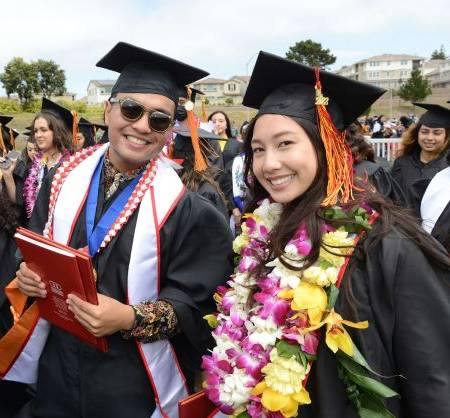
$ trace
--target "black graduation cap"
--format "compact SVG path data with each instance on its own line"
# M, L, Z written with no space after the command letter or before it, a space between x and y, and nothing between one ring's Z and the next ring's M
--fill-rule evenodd
M208 75L208 72L152 51L147 50L124 42L120 42L96 64L96 66L121 73L112 90L112 95L119 92L128 93L149 93L160 94L169 98L176 103L178 102L179 92L183 87Z
M212 132L210 132L206 130L201 128L197 128L197 133L199 138L201 138L211 140L222 140L224 139L220 137ZM191 134L188 127L182 126L173 129L174 133L183 137L187 138L191 138Z
M13 121L13 117L12 116L8 116L0 115L0 123L3 127L7 125L12 119Z
M84 145L83 147L85 148L94 144L94 128L92 123L86 119L82 117L81 117L78 124L78 131L82 133L85 139Z
M60 105L44 97L43 96L42 101L41 110L44 112L48 112L60 118L64 123L69 131L72 132L73 128L73 115L71 111Z
M413 105L418 106L427 110L419 119L418 124L425 125L432 128L450 128L450 109L444 107L436 104L432 104L416 102L413 102Z
M188 126L180 126L173 129L176 134L173 144L173 158L185 158L190 155L194 155L194 150L192 142L191 134ZM197 134L200 140L207 140L205 141L214 140L221 140L222 138L215 134L201 128L197 128ZM207 148L209 147L205 144L202 146Z
M314 87L316 82L315 69L311 67L260 50L242 105L260 110L258 114L278 114L300 118L316 124L315 93ZM328 72L320 70L320 78L323 95L329 98L329 104L326 106L336 128L342 131L376 101L386 90Z

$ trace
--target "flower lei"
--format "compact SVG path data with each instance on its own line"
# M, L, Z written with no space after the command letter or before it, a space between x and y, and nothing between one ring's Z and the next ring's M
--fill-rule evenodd
M341 365L340 374L359 412L373 406L364 401L367 394L376 400L377 412L389 413L378 397L395 396L395 392L368 376L368 371L373 372L354 344L344 326L362 329L369 327L367 321L355 323L344 319L333 309L339 292L338 286L357 241L359 232L366 230L378 214L370 208L357 207L346 210L336 207L326 210L325 215L327 219L352 217L356 223L348 227L336 229L330 225L324 224L322 242L319 258L313 265L302 271L289 270L277 257L265 265L273 269L262 277L253 277L252 271L266 254L270 233L278 222L282 211L282 205L265 199L242 225L242 234L236 238L233 244L234 251L240 255L240 262L227 287L219 287L215 296L218 307L218 314L205 316L212 328L216 346L209 355L203 357L202 365L206 375L204 386L207 396L226 414L241 418L277 418L297 416L299 406L311 403L306 387L307 378L313 362L316 358L321 328L326 325L326 344L336 355ZM304 258L311 252L311 244L305 228L302 224L285 247L283 257L291 266L302 267ZM256 289L249 304L252 288Z
M28 175L24 183L24 188L23 193L25 205L25 209L27 218L30 218L42 183L43 175L42 175L44 167L46 164L47 160L44 155L43 152L39 152L34 156L30 170ZM59 159L57 163L68 159L70 154L68 150L64 150Z
M148 162L143 174L124 207L105 236L100 246L99 251L107 246L110 242L127 222L139 205L147 190L151 185L156 174L157 169L156 158ZM53 235L53 218L57 199L63 184L70 172L83 161L94 153L101 145L96 145L91 147L82 149L71 157L68 161L64 161L55 174L52 183L49 204L48 219L44 229L43 235L52 239Z

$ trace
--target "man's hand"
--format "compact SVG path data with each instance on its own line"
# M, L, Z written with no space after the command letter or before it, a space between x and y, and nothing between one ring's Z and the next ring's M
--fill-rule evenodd
M67 301L69 310L72 311L78 322L92 334L97 337L107 336L124 329L131 329L134 322L135 316L133 308L110 297L98 293L98 297L99 305L94 305L82 300L73 294L69 294Z
M21 292L30 297L37 297L44 298L47 296L47 292L45 288L45 284L40 277L40 276L30 269L28 267L25 262L22 262L19 269L16 273L17 278L18 282L18 287Z

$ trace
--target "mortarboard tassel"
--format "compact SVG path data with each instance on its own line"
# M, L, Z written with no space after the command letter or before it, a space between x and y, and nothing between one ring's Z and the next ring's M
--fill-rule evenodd
M317 122L320 135L324 144L327 162L327 170L328 180L326 197L322 202L322 206L332 206L339 202L346 203L353 198L353 164L351 151L345 141L345 132L339 132L333 122L326 108L329 98L322 96L322 88L320 80L320 69L315 68L316 80L315 88L316 94L316 100Z
M9 129L10 139L13 149L15 149L15 140L14 133L11 127Z
M73 144L76 150L78 143L77 132L78 134L78 119L77 112L73 110L71 111L73 118L73 122L72 131L73 139L72 137Z
M197 122L193 110L193 106L186 107L187 113L187 121L191 137L192 144L194 152L194 156L195 160L194 169L196 171L202 171L206 170L207 166L201 150L200 144L200 140L198 136L197 129ZM188 97L189 101L191 97L191 89L187 87Z
M206 105L204 97L201 97L201 116L202 122L206 123L208 121L207 118Z
M3 127L1 123L0 124L0 150L2 157L5 152L6 152L6 148L3 137L2 131L3 131L2 127Z

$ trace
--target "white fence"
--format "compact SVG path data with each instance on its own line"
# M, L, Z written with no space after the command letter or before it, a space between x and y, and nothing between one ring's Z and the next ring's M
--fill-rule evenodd
M390 162L394 160L396 156L401 140L401 138L366 138L370 144L371 143L373 147L375 152L375 156L379 158L383 158Z

